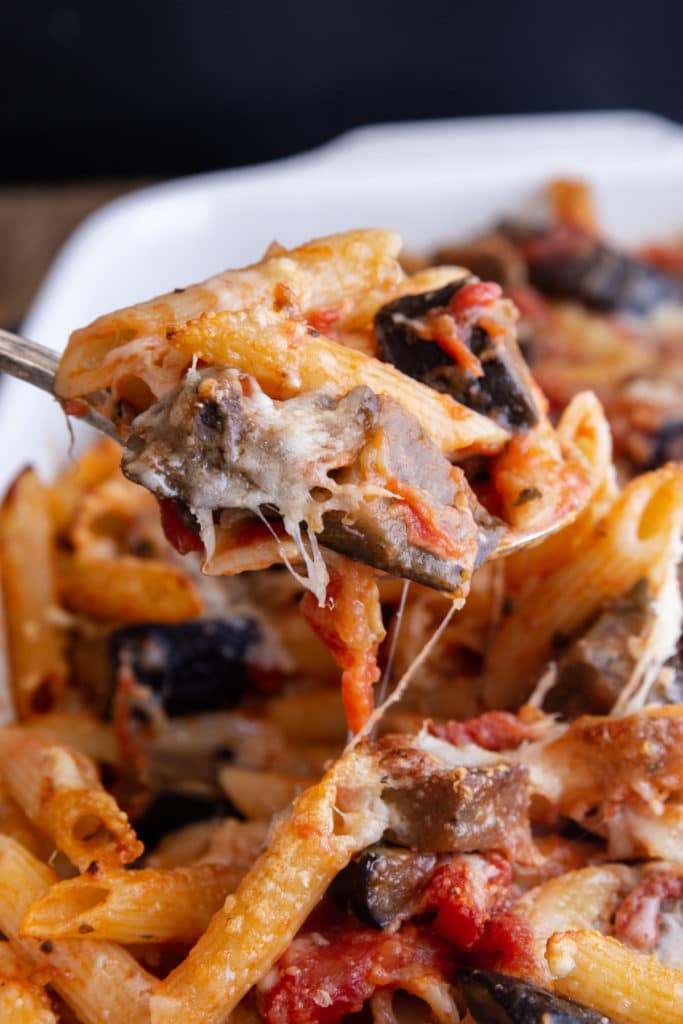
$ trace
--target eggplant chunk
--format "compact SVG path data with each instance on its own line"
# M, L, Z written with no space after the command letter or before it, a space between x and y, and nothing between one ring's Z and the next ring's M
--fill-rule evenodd
M451 766L411 744L399 742L399 736L383 737L376 745L383 782L382 800L389 811L388 826L384 836L388 842L420 851L465 853L475 851L523 849L528 836L529 779L526 767L503 762L488 763L479 767Z
M435 342L421 336L413 323L435 311L447 309L449 301L466 284L472 283L476 279L466 277L442 288L416 295L407 295L383 306L375 316L375 331L381 355L404 373L450 395L462 404L494 419L506 428L515 431L527 430L538 421L538 412L529 384L528 374L515 340L512 336L494 338L480 326L473 326L465 343L481 363L483 377L476 377L459 365Z
M527 260L530 283L544 294L553 297L573 299L592 309L604 312L620 312L644 315L663 304L681 304L683 300L683 287L679 281L660 269L619 251L583 233L565 228L560 228L531 238L522 248Z
M504 527L480 506L466 481L415 418L394 400L360 385L339 398L317 390L283 400L271 400L253 379L226 367L209 367L189 373L177 387L135 420L122 463L124 474L161 496L182 504L204 528L203 538L209 546L216 520L225 528L244 523L246 513L253 516L279 516L302 552L301 529L313 530L323 545L389 573L414 580L451 594L458 592L494 546Z
M350 908L360 921L373 927L384 928L396 919L410 916L416 901L422 893L431 878L437 864L437 855L430 853L420 853L400 848L377 844L366 849L359 855L338 875L333 884L331 894L341 904Z
M612 1024L611 1020L603 1015L518 978L496 972L478 969L457 971L457 977L466 1005L476 1024Z
M646 635L654 620L655 612L646 581L641 579L628 593L611 601L585 632L571 643L557 660L557 678L544 703L544 710L555 713L560 712L566 718L574 718L582 714L605 714L610 711L634 671L638 654L631 641Z
M253 620L242 616L235 616L229 619L199 619L177 624L161 624L149 623L121 628L113 632L110 638L110 653L116 679L124 668L131 672L136 682L149 689L169 716L191 714L203 711L234 707L242 698L246 675L245 659L250 649L259 640L259 628Z
M430 496L443 524L453 537L459 536L463 554L476 533L474 568L482 564L494 547L503 530L502 523L489 514L477 501L464 479L456 477L449 462L422 430L420 424L396 403L382 398L378 401L377 417L374 432L369 436L365 452L380 453L385 473ZM320 541L334 550L393 575L398 575L446 592L455 592L461 583L464 565L458 557L444 558L442 554L416 542L400 507L392 498L370 497L355 509L353 522L344 512L332 511L325 514ZM365 484L369 463L371 473L374 460L361 453L361 457L339 475L339 482Z

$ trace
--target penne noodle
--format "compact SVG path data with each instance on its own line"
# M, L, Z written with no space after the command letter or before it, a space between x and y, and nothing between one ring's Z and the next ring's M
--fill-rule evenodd
M578 552L591 534L596 524L611 507L617 497L618 491L612 459L612 441L609 426L600 402L592 393L583 392L575 396L564 411L557 426L557 436L561 447L586 467L590 491L589 500L576 519L567 526L536 544L514 553L504 561L507 594L513 596L523 583L538 574L546 575L557 567L568 562L573 553Z
M275 625L281 644L292 660L292 674L299 678L321 679L339 681L339 670L328 648L312 629L300 612L297 604L278 610Z
M58 535L66 531L84 497L106 480L117 473L121 460L121 448L116 442L107 438L101 438L98 442L84 452L77 460L70 463L68 467L52 485L49 489L49 504L55 530Z
M10 796L3 782L0 792L0 834L11 836L23 845L36 857L47 860L54 851L54 844L39 831Z
M57 561L58 586L64 603L70 610L100 621L132 623L149 621L178 622L200 615L204 607L195 585L179 567L156 560L146 560L127 555L109 558L93 557L83 553L73 556L61 554Z
M579 930L594 929L604 932L609 930L613 916L625 894L628 883L634 884L634 870L620 865L599 865L566 872L532 889L514 904L514 911L532 928L533 936L531 947L536 972L533 980L547 988L552 979L545 957L546 944L552 934L561 930Z
M683 520L683 468L670 464L657 471L635 478L624 490L607 513L595 524L579 550L553 572L527 579L514 596L512 610L501 621L489 648L485 663L484 693L487 707L517 707L523 702L551 654L553 637L572 637L606 601L629 590L640 578L647 578L655 592L664 581L669 568L673 542L678 538Z
M47 972L51 985L84 1024L110 1024L117 1020L132 1024L149 1024L149 996L156 982L129 953L114 943L88 939L78 940L42 941L20 937L21 922L26 911L56 880L55 872L34 858L13 839L0 835L0 928L9 939L16 952L39 970Z
M208 851L212 837L220 827L221 819L214 818L191 823L164 835L159 844L150 852L146 852L145 863L148 867L158 869L170 869L190 864L196 862Z
M258 859L237 890L214 917L208 929L181 964L163 981L151 1001L152 1024L182 1024L194 1018L208 1024L224 1021L248 990L263 977L286 948L333 878L357 852L381 837L386 823L379 807L380 782L373 771L371 757L360 748L347 752L317 785L300 795L288 818L277 824L265 853Z
M545 191L555 217L562 223L571 225L583 231L587 234L599 236L600 228L590 190L584 181L565 178L558 178L550 182Z
M54 712L33 716L22 725L27 729L39 733L53 740L57 743L72 747L94 761L115 764L119 760L120 752L113 723L101 719L89 712Z
M252 866L265 847L268 839L268 823L263 821L243 822L234 818L228 818L214 827L207 839L206 847L198 858L198 863L219 863L229 865L234 865L248 869Z
M683 864L683 805L672 800L662 808L653 809L647 805L622 807L606 822L608 847L611 856L625 859L646 857L663 859L676 864Z
M311 778L293 776L282 773L250 770L226 765L219 770L219 779L222 789L239 812L248 820L259 819L269 820L275 813L286 809L297 796L317 780Z
M549 968L554 980L554 990L559 994L588 1006L607 1016L617 1024L681 1024L683 1020L683 972L663 966L655 957L636 952L615 939L594 931L559 931L549 939L546 954Z
M509 441L502 453L494 458L491 465L491 478L500 506L500 513L514 533L528 533L573 521L584 506L590 489L590 483L583 459L576 459L577 451L571 451L572 458L566 458L556 433L547 417L543 415L535 426L526 432L514 435ZM537 405L543 408L543 400L539 393Z
M206 313L187 325L173 329L169 337L170 345L188 360L196 356L208 363L224 364L253 375L270 398L283 399L320 387L340 396L363 384L378 394L392 398L417 419L428 434L443 451L451 453L470 448L492 452L501 448L509 435L495 422L461 405L449 396L403 374L388 363L382 362L307 329L302 322L261 307L239 312Z
M201 570L211 576L235 576L242 573L267 569L274 565L284 564L285 560L296 565L301 559L301 555L295 543L288 536L276 537L260 522L251 518L237 528L215 527L215 548L212 554L204 559Z
M100 784L95 767L90 760L80 753L36 733L27 733L15 728L0 729L0 768L9 792L28 817L80 871L96 862L101 869L117 867L135 860L142 854L143 848L124 813Z
M269 719L280 728L288 740L298 743L312 741L344 742L347 735L347 726L339 689L321 688L316 690L290 694L274 698L270 702L267 709Z
M375 304L380 305L382 295L389 296L403 277L397 258L401 244L399 236L393 232L380 230L353 231L313 240L292 250L278 249L258 263L240 270L229 270L206 281L101 317L72 334L57 375L56 393L65 398L73 398L119 384L127 377L137 376L156 397L177 383L188 363L168 349L165 330L175 324L183 324L207 310L240 310L262 303L272 303L276 287L285 288L299 308L308 313L334 310L336 316L343 318L353 312L358 297L376 290Z
M667 811L665 801L683 789L683 704L650 707L626 716L581 716L565 729L561 726L551 732L547 740L533 742L507 755L511 759L528 767L532 790L537 797L548 801L555 812L591 826L591 815L604 804L609 812L595 819L594 824L600 834L614 832L618 845L611 853L622 858L632 856L625 846L628 834L624 831L632 812L643 826L648 819L656 819Z
M251 866L263 849L267 835L268 823L263 821L243 822L235 818L220 819L216 818L192 823L166 834L159 844L146 858L146 864L150 867L166 869L197 863L217 863L247 869Z
M49 997L43 986L31 981L31 968L28 962L21 959L6 941L0 941L0 1020L5 1024L57 1024L57 1018L52 1009Z
M52 530L47 489L41 484L33 471L25 469L15 481L7 495L0 511L0 563L12 685L16 710L21 719L34 712L49 710L63 695L67 682L67 667L65 659L66 636L62 628L52 620L51 613L58 605L52 546Z
M160 523L158 503L148 491L126 479L118 472L105 480L91 492L84 494L75 511L67 533L70 546L79 554L106 558L115 555L132 554L145 560L158 555L166 556L168 551Z
M228 894L236 889L247 868L213 863L206 863L169 870L142 869L134 871L116 870L94 876L84 875L54 884L29 909L22 922L21 936L43 939L82 938L107 939L124 944L176 942L195 942L206 929L214 913L221 908Z

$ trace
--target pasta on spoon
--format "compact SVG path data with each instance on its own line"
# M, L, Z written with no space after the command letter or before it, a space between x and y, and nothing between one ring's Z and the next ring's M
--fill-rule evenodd
M258 264L102 318L72 334L57 377L57 392L70 412L84 400L98 405L114 422L124 442L123 472L159 497L166 534L179 550L201 549L205 573L232 574L284 562L314 596L319 612L308 603L309 617L344 667L351 728L358 729L370 714L370 687L379 677L375 654L382 628L363 638L355 654L324 610L333 590L369 595L364 608L380 609L377 587L340 568L339 554L376 570L440 590L460 603L466 598L474 570L497 551L572 520L587 499L590 486L581 452L563 447L545 414L545 403L523 363L515 338L516 311L497 285L483 284L459 268L438 268L409 278L397 262L400 240L391 232L367 230L322 238L290 251L272 251ZM332 584L325 550L336 551Z
M315 541L396 575L419 580L448 593L466 592L468 578L509 528L553 525L576 513L586 495L578 453L563 451L545 416L545 405L515 347L515 309L495 285L482 285L460 268L443 267L407 277L397 261L400 241L392 232L367 230L320 239L293 250L272 252L260 263L104 317L73 333L61 363L56 390L70 412L84 399L104 406L127 445L124 469L174 505L181 518L176 530L176 545L195 544L186 533L201 534L207 572L219 572L242 571L287 557L319 568L310 581L320 602L324 572ZM540 460L557 471L542 497L530 485L513 495L500 482L496 456L526 437L519 475L523 485L524 461L532 473ZM465 471L453 467L477 457L476 486L486 477L494 508L482 508ZM264 516L279 536L272 538ZM509 510L526 505L524 515Z

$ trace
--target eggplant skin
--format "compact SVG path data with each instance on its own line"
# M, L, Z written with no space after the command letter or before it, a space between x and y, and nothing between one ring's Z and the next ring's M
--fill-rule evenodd
M664 272L637 259L614 250L605 244L577 236L575 245L567 247L566 251L542 259L530 261L528 269L530 283L547 296L577 300L590 309L605 312L619 312L645 316L659 305L668 304L680 305L683 301L683 289L677 280Z
M551 713L559 713L566 719L574 719L583 714L607 714L612 708L635 668L637 655L632 649L631 638L646 636L653 623L655 615L652 598L646 580L641 578L626 595L620 595L603 608L595 620L556 657L557 674L556 681L543 704L544 710Z
M331 894L340 905L348 907L362 923L381 929L386 927L399 917L407 916L432 877L437 864L437 855L429 853L423 853L380 844L368 848L350 862L335 879L330 890Z
M477 378L455 363L438 344L423 339L409 322L427 315L430 311L447 307L450 300L464 285L474 283L477 278L465 277L439 289L413 295L403 296L381 307L375 317L375 333L381 356L404 373L451 397L477 412L490 417L511 431L524 431L535 425L539 415L528 381L523 361L514 339L494 339L481 327L473 326L466 343L474 355L481 359L484 376Z
M683 420L675 420L663 423L653 437L651 454L649 462L644 468L648 470L656 469L669 461L683 461Z
M614 1024L612 1019L516 977L497 972L478 969L458 970L456 977L465 1003L476 1024Z
M128 667L138 683L148 688L170 717L236 706L242 699L246 678L246 656L259 639L259 628L254 620L241 616L234 616L228 619L198 619L176 624L150 623L124 627L111 633L110 654L115 681L121 668Z
M425 342L403 321L424 316L432 309L447 306L451 298L466 284L472 283L477 279L470 277L465 277L439 289L417 294L405 295L381 307L375 316L375 332L382 357L396 366L402 372L421 381L425 375L452 362L439 346Z

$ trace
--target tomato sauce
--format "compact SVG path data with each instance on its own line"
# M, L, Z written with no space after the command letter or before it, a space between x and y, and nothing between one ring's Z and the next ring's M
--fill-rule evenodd
M172 499L157 498L160 509L162 527L167 540L180 554L185 554L191 551L204 551L203 544L198 534L187 527L182 521L178 512L176 504Z
M430 723L429 728L430 733L456 746L472 743L490 751L497 752L516 748L532 734L529 726L520 721L516 715L506 711L491 711L466 721L450 721L438 724Z
M310 935L295 941L278 963L276 983L265 993L264 1013L267 1024L339 1024L346 1015L360 1011L365 1003L378 989L400 986L401 976L407 970L448 977L454 968L453 956L444 942L423 927L408 925L396 933L348 927L336 933L321 935Z

